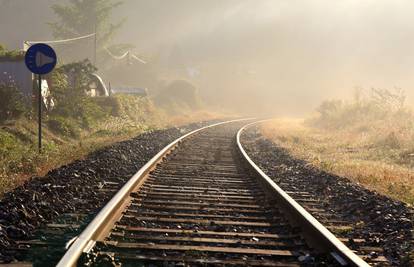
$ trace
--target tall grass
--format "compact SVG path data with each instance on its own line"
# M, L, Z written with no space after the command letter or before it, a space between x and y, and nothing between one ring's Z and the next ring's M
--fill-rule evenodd
M352 101L332 100L323 102L312 117L305 120L276 120L263 126L262 130L264 135L290 151L295 155L308 161L322 169L351 179L369 188L405 202L414 204L414 115L411 109L405 105L405 96L403 91L397 90L372 89L364 92L358 91Z
M149 129L160 128L166 123L161 120L161 114L148 99L135 96L124 96L120 95L110 98L87 99L92 103L92 108L84 106L84 110L92 110L95 114L83 114L83 118L88 118L88 125L84 126L82 121L70 117L53 114L45 121L43 132L43 151L41 155L37 151L37 125L34 120L23 117L7 124L0 125L0 194L24 182L30 176L43 174L48 170L81 157L97 148L110 143L126 139ZM103 115L97 116L97 108Z
M412 110L404 104L406 99L404 92L399 89L392 90L380 89L372 89L367 92L361 91L357 91L353 101L332 100L323 102L317 109L317 114L311 118L305 121L306 125L332 131L342 131L357 135L366 136L369 140L371 146L388 150L400 150L401 154L399 159L394 158L402 163L413 164L411 158L414 151L414 115Z

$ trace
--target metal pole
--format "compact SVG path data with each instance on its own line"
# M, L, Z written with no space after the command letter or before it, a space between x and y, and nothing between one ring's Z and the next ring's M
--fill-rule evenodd
M40 154L42 151L42 96L41 79L41 75L38 75L38 149Z

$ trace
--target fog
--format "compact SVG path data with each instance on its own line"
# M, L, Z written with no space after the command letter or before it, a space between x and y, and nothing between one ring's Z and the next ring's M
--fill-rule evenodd
M127 0L116 12L114 18L128 18L116 41L135 44L135 51L147 59L160 61L167 71L160 74L160 79L169 78L186 79L195 84L206 101L221 107L230 107L242 111L266 113L281 115L301 115L310 111L324 99L351 97L355 87L370 88L403 88L409 97L410 103L414 101L414 2L410 0L343 0L339 1L325 0L236 0ZM45 0L33 1L43 8L40 15L28 18L23 14L10 14L18 6L29 5L26 0L2 0L0 4L0 43L6 43L10 48L17 47L24 38L31 39L51 38L47 22L53 20L53 14L46 8L55 1ZM31 28L23 26L35 18Z

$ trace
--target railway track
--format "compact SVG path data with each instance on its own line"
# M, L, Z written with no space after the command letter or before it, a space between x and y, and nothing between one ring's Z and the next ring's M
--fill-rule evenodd
M281 189L252 162L240 144L240 129L247 121L234 121L200 129L186 135L168 146L143 167L114 197L80 235L72 241L69 249L60 261L58 266L86 265L91 266L145 266L149 264L165 266L223 265L274 266L294 266L319 264L334 265L369 266L366 262L359 257L334 236L285 192Z

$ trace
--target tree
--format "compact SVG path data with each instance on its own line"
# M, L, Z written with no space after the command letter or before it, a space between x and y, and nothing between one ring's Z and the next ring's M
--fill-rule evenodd
M67 117L82 118L84 111L84 102L87 97L86 91L85 91L91 81L91 74L95 72L96 68L87 60L64 65L52 72L51 77L51 84L53 87L51 94L52 98L58 103L52 113Z
M58 18L58 22L48 23L52 28L54 37L60 39L71 38L97 32L97 41L99 50L106 46L111 42L113 37L116 32L123 25L124 20L114 23L111 20L112 11L123 3L122 1L106 0L69 0L69 3L65 4L55 4L51 6L52 9Z

